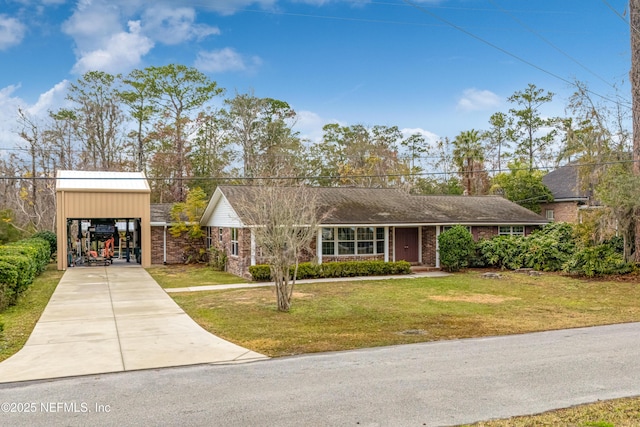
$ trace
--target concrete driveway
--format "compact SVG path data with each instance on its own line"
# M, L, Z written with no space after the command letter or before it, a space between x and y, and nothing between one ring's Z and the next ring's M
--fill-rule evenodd
M124 267L111 266L103 267L71 268L67 270L23 349L0 364L0 383L175 366L209 363L237 363L267 358L262 355L216 337L203 329L189 317L143 269L136 265Z

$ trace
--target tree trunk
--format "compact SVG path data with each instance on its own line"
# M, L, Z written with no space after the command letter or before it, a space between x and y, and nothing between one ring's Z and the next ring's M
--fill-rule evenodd
M632 154L634 175L640 175L640 62L640 0L630 0L629 5L631 44L631 65L630 78L632 97L633 152ZM634 240L635 256L636 262L640 262L640 212L634 212L635 222Z

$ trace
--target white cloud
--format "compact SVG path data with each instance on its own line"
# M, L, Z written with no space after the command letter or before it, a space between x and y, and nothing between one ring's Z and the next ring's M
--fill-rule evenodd
M254 69L258 67L262 64L262 60L258 56L247 57L240 54L232 48L224 48L219 50L207 51L200 51L195 62L195 67L205 72L245 71Z
M419 134L423 136L428 146L434 146L437 142L437 141L441 139L438 135L432 132L419 128L402 128L401 132L405 138L409 137L414 134Z
M54 111L58 109L66 103L66 91L68 84L68 80L64 80L57 84L51 89L40 95L36 103L33 105L27 108L27 112L31 115L36 116L46 116L49 111Z
M73 71L80 74L92 70L96 70L114 73L126 71L138 65L141 61L142 56L146 55L154 45L150 39L140 34L140 23L137 21L129 21L129 32L122 32L112 35L102 48L86 52L80 52L80 58L74 66Z
M296 117L295 130L299 131L302 138L307 139L314 143L321 141L323 134L323 126L329 122L320 117L318 114L310 111L303 110L301 111L296 111Z
M79 52L88 52L100 49L111 39L113 35L121 32L124 30L120 20L120 13L117 6L100 1L80 0L78 4L77 8L71 17L63 23L62 30L73 38Z
M201 39L210 35L215 35L220 34L220 30L216 27L206 26L208 25L195 24L196 13L193 8L172 8L162 5L158 5L147 9L143 13L141 21L143 30L148 37L168 45L176 45L192 39Z
M0 148L11 148L18 144L21 140L17 133L17 109L25 103L13 93L21 87L18 85L11 85L0 89ZM6 153L0 152L0 156Z
M24 37L26 30L26 26L16 19L0 13L0 50L4 50L16 45L20 44Z
M462 98L458 101L457 108L463 111L481 111L494 109L499 106L502 102L501 98L494 93L488 90L480 90L473 88L464 90Z

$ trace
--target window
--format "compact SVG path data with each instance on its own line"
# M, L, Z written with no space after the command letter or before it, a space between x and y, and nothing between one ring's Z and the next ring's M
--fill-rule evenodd
M231 255L235 255L235 256L239 255L238 233L238 228L231 228Z
M222 242L223 240L223 229L224 228L220 227L218 229L218 236L219 242Z
M384 228L378 227L340 227L336 228L322 228L322 255L360 255L383 254L385 248L384 241L385 235Z
M335 253L335 249L334 230L333 228L322 228L322 255L332 255Z
M524 226L500 226L499 229L499 235L515 235L524 236Z
M209 248L213 247L213 231L212 227L206 227L207 231L206 243L206 247Z
M553 221L554 219L554 210L552 209L548 209L546 210L545 211L546 219Z
M346 228L338 228L338 255L348 255L355 254L355 228L353 227Z

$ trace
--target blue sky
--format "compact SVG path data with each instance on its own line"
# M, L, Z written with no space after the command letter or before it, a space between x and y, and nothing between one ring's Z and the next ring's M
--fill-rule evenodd
M37 117L62 106L65 86L86 71L97 69L119 74L147 66L180 63L200 69L227 91L226 96L253 90L256 96L277 98L288 102L299 114L297 129L310 138L319 138L323 124L330 123L398 126L402 129L422 132L430 138L453 137L463 130L487 128L490 114L511 108L505 98L531 83L557 94L555 102L544 110L547 115L562 115L574 78L588 83L595 93L611 97L616 86L626 99L630 99L628 76L630 64L629 33L625 0L384 0L380 1L298 0L189 0L181 1L145 0L0 0L0 149L15 144L17 125L15 119L18 105Z

